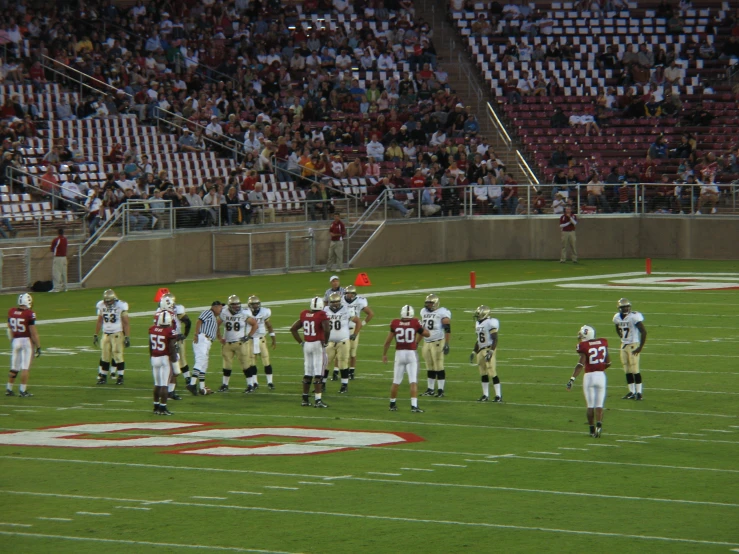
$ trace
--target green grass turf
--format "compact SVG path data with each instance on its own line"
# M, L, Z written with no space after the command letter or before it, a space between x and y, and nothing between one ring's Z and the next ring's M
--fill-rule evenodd
M278 349L272 353L277 390L269 392L260 366L260 391L243 396L243 375L235 370L230 393L170 402L173 418L150 416L152 378L146 348L149 317L132 317L132 347L126 351L126 386L95 387L98 353L91 343L94 321L38 325L45 354L33 364L29 399L1 397L0 426L6 432L72 424L114 422L208 422L219 428L290 427L411 433L423 441L309 456L221 457L171 453L181 447L122 448L67 448L0 446L1 493L0 539L6 552L183 552L195 547L207 551L364 552L588 552L726 552L739 547L739 347L739 290L671 291L572 289L541 283L440 292L442 304L454 313L445 399L419 399L425 414L410 414L406 383L401 388L398 413L386 411L393 367L379 361L388 323L406 302L420 310L425 292L369 298L377 316L362 332L357 377L346 396L337 395L338 383L329 383L327 411L299 406L302 352L285 330L307 303L274 306L273 324L278 328ZM618 297L626 295L644 316L649 335L642 359L646 399L640 403L619 399L627 391L616 348L612 352L603 439L588 438L580 378L569 394L564 386L576 361L574 349L578 327L589 323L614 346L618 343L611 321ZM550 262L480 262L366 270L373 284L366 293L468 285L470 271L476 271L478 284L593 276L643 270L642 259L561 264ZM226 279L167 285L188 308L232 295L260 294L264 303L322 295L328 285L328 273ZM481 392L477 370L466 362L475 337L471 311L484 302L501 322L498 364L505 404L476 404ZM34 295L38 320L91 316L102 290L88 290L63 294ZM654 261L655 272L739 272L738 263ZM116 289L134 312L153 311L155 286ZM296 442L294 438L268 437L212 443L239 447ZM207 384L215 390L220 384L220 352L213 347ZM123 439L171 433L133 430L95 437ZM16 296L0 296L4 310L14 304ZM419 371L419 390L425 390L425 369ZM357 274L344 272L344 285Z

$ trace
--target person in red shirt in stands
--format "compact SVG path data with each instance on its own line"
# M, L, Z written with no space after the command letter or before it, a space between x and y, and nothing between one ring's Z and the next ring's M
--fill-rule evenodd
M67 239L64 235L64 228L59 228L57 237L52 241L51 248L54 258L52 268L53 289L49 292L67 292L67 250L68 244Z
M339 273L342 270L343 260L343 242L346 237L346 226L341 220L340 214L338 211L334 213L334 220L331 225L329 230L330 236L330 242L327 265L323 271L326 272L334 266Z
M577 220L577 216L572 213L572 209L569 205L565 207L565 212L560 218L559 223L561 231L561 252L560 263L565 263L567 258L567 249L571 249L571 255L573 263L578 264L578 259L576 245L576 238L575 229L578 222Z
M411 179L411 188L417 188L421 189L425 187L426 179L422 172L421 168L418 168L415 173L415 174Z

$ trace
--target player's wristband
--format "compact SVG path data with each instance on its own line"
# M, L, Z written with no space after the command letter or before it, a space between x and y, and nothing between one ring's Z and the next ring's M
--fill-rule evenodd
M275 337L276 336L274 332L273 332L269 333L270 338L271 337Z
M571 377L570 380L570 382L575 382L576 380L576 378L575 377Z

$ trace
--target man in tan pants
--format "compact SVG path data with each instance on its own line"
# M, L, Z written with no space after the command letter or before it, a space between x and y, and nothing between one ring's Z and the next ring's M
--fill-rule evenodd
M330 238L330 242L327 265L323 271L327 271L333 268L340 272L343 264L343 242L346 237L346 225L341 221L340 212L334 212L334 220L331 225L329 230Z
M567 249L569 248L571 252L571 256L573 263L578 263L578 258L576 246L576 234L577 216L573 214L571 206L566 206L564 214L560 218L559 223L561 231L561 248L560 263L565 263L567 258Z

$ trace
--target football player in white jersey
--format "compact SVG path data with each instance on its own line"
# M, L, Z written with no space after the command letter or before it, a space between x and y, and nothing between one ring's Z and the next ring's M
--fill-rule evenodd
M424 338L422 354L427 370L427 390L421 396L435 396L439 398L444 397L445 379L444 358L449 352L449 344L451 329L450 325L451 315L450 311L440 305L439 297L435 294L430 294L426 297L424 307L420 312L422 324L429 331L430 336ZM439 384L435 393L435 383Z
M620 357L625 372L629 392L621 398L628 399L642 400L642 378L640 371L639 358L647 337L647 332L643 323L644 317L640 312L632 311L630 301L624 297L617 302L618 311L613 318L616 330L621 340Z
M173 370L168 387L168 398L174 400L181 400L181 397L175 392L178 375L182 374L185 378L185 382L188 383L191 376L187 360L186 345L185 341L191 329L192 323L183 305L177 304L175 296L171 293L167 291L160 299L159 306L155 313L155 322L160 314L165 311L169 312L172 317L173 325L177 333L177 343L178 347L177 356L177 362L172 364Z
M334 291L329 297L329 305L323 309L330 320L331 328L328 344L326 348L327 362L326 368L332 367L336 361L340 370L341 380L341 387L339 392L342 394L348 392L350 346L350 342L361 330L361 320L355 316L350 308L342 304L342 294ZM354 331L350 331L350 322L354 323ZM328 378L328 368L324 373L324 379Z
M273 377L273 369L271 364L269 350L267 346L266 336L268 332L271 340L270 349L275 349L277 345L275 333L270 320L272 313L270 308L262 307L260 299L255 295L248 297L248 306L251 316L257 321L257 329L254 335L254 340L251 346L253 349L253 366L248 369L253 378L252 392L258 389L257 368L256 364L257 354L261 358L267 380L267 385L270 390L274 390Z
M473 351L470 355L470 363L477 363L481 378L483 394L478 401L483 402L489 401L489 386L491 377L495 393L494 402L502 402L502 397L500 381L497 375L496 364L496 356L498 340L499 321L490 316L491 310L488 306L482 305L476 309L474 317L476 322L475 330L476 340Z
M124 358L124 347L130 347L130 340L129 336L130 330L128 313L129 307L127 303L118 299L113 289L107 289L103 295L103 299L97 303L96 310L98 316L92 344L101 346L101 355L97 385L106 384L112 360L116 360L118 373L116 385L123 385L125 365ZM103 334L102 339L97 338L102 330Z
M362 326L367 325L374 318L374 313L368 305L368 301L365 297L357 295L356 287L353 285L348 285L344 290L342 298L342 305L347 306L351 311L353 316L360 318L362 313L366 314L366 318L361 323ZM357 353L359 341L358 337L355 333L355 337L350 343L349 380L355 379L355 370ZM350 332L354 335L355 327L354 322L350 319ZM334 382L338 377L338 369L334 368L332 379Z
M254 355L252 346L249 341L254 338L257 327L257 322L252 316L250 311L242 308L240 298L235 295L230 295L227 301L227 309L221 311L220 318L224 326L224 335L221 340L222 346L223 375L222 385L217 392L227 392L229 388L229 383L232 372L233 359L237 357L247 381L247 388L244 393L252 392L252 376L249 370L254 364Z

